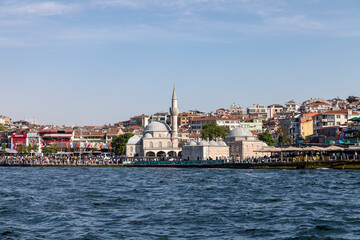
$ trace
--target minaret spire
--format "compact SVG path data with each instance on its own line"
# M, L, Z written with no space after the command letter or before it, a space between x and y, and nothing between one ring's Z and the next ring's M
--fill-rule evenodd
M172 119L172 137L173 139L178 138L178 119L179 109L177 105L177 99L175 87L175 83L174 85L172 97L172 106L170 110L171 115Z
M177 99L175 87L175 83L173 89L172 99Z

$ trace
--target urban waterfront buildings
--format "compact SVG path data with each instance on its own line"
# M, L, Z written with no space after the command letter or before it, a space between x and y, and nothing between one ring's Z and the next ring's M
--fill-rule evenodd
M202 147L196 147L192 144L193 153L200 158L206 157L215 158L224 155L208 149L216 147L214 142L198 144L207 139L201 139L201 132L204 124L215 122L218 126L227 126L231 130L243 128L250 130L249 139L243 139L235 145L228 138L223 140L229 149L229 155L240 158L245 157L259 156L256 144L248 145L249 152L245 145L250 142L252 136L256 141L258 133L269 132L277 145L322 143L333 144L356 144L358 140L355 133L360 129L359 122L350 120L360 116L360 97L351 96L346 99L334 98L328 100L320 98L313 98L305 101L300 104L291 99L283 105L273 104L267 106L258 104L248 108L246 112L239 105L231 104L229 108L219 108L214 112L205 113L199 110L191 110L182 112L178 112L176 92L174 90L170 112L147 113L135 116L127 120L103 126L64 126L40 125L33 121L22 120L12 121L10 117L0 116L1 129L7 128L0 132L1 145L16 150L19 145L27 146L38 144L42 147L49 146L61 146L61 151L75 151L79 148L90 150L111 150L111 141L118 136L127 133L131 133L135 135L128 144L127 149L128 156L178 156L182 154L181 146L189 146L191 141ZM203 154L193 149L202 149ZM240 153L240 146L244 151ZM35 142L35 136L39 136ZM235 150L238 145L239 151Z

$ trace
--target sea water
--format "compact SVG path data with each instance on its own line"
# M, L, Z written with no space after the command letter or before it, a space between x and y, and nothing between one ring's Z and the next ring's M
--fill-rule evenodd
M253 170L231 169L209 169L141 168L37 167L0 167L0 239L360 239L360 170Z

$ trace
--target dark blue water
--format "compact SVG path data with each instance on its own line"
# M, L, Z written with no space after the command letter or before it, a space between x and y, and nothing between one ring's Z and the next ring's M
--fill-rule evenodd
M100 168L9 168L1 167L0 172L0 239L360 239L360 171L340 170L248 170L224 169L188 169Z

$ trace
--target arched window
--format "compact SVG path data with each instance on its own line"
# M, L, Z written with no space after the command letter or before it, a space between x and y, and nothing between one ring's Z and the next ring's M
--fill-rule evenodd
M167 143L168 148L169 147L173 146L172 145L170 141Z
M133 152L133 147L132 145L130 151Z
M249 146L247 144L246 148L246 152L250 151L249 150Z
M159 142L158 144L159 148L162 148L162 142Z
M149 147L152 148L153 148L153 142L150 142Z
M240 146L236 145L236 152L239 152L239 147Z

